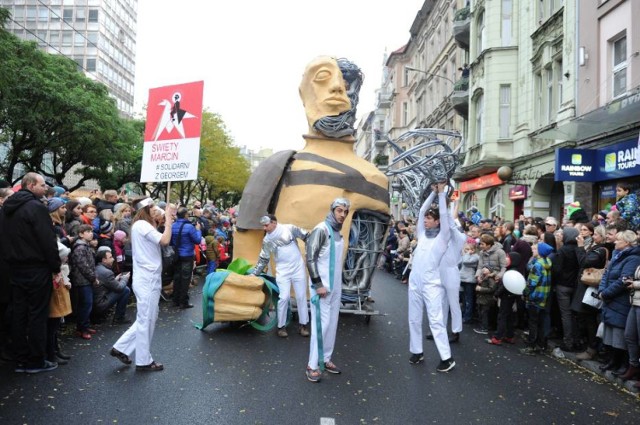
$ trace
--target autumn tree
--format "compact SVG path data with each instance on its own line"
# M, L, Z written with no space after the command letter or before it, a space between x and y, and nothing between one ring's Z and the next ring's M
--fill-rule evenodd
M248 180L250 174L249 165L245 158L240 153L239 148L235 147L223 121L219 115L205 110L202 119L201 139L198 180L179 182L174 185L176 195L182 204L187 204L192 198L203 199L233 198L233 194L240 194Z

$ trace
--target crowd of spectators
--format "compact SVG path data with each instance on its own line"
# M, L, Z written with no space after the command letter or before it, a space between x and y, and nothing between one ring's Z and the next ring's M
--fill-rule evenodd
M75 336L89 341L98 331L98 324L122 325L132 323L126 314L128 305L136 304L132 288L132 259L131 230L136 204L141 198L129 200L125 193L112 190L94 191L87 197L73 197L63 186L49 187L40 174L27 173L18 186L10 187L5 181L0 184L0 285L0 355L3 360L16 362L16 372L36 373L55 369L60 364L66 364L71 357L62 350L58 337L62 330L75 328ZM178 254L179 263L163 265L163 300L172 299L179 308L189 308L188 292L196 265L209 273L230 263L235 210L220 211L211 204L203 205L197 200L191 208L182 207L178 211L178 220L171 228L171 244ZM161 201L156 204L161 208L167 205ZM158 230L163 231L162 222Z
M457 225L468 237L460 258L460 300L464 324L474 324L474 332L488 336L486 342L493 345L515 344L515 328L522 329L526 338L522 354L534 355L547 350L549 339L558 340L560 349L566 352L576 352L579 360L599 360L603 371L609 371L624 380L640 380L639 348L640 318L640 215L637 196L629 184L620 181L617 185L617 201L610 209L597 212L590 217L577 201L567 206L562 222L553 217L520 217L512 222L499 217L481 218L477 210L457 214ZM411 266L411 253L415 239L415 227L411 218L392 223L383 254L379 257L378 268L392 273L405 285ZM507 270L516 270L527 281L523 294L514 294L504 288L502 278ZM583 271L589 268L606 269L593 295L581 278ZM585 296L597 297L601 302L600 308L583 302Z

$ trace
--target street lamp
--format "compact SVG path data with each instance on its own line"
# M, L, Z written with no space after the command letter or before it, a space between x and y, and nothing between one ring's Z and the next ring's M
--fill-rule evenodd
M429 76L440 78L450 82L451 84L455 85L455 82L447 77L432 73L422 70L407 66L405 66L405 69L416 72L425 74Z

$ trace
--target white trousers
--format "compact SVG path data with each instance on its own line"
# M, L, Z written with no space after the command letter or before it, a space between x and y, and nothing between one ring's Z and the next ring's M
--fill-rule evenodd
M444 323L443 311L442 307L445 296L445 289L441 282L424 284L412 284L410 279L408 291L408 317L410 336L410 352L414 354L423 353L423 341L424 337L422 329L424 310L426 308L430 328L437 348L442 361L451 358L451 354L446 327Z
M154 362L150 352L150 346L154 331L159 309L159 301L161 289L161 281L159 276L156 280L145 277L134 276L133 289L137 303L137 314L135 322L130 327L118 340L113 347L117 350L129 356L135 352L135 364L140 367Z
M279 298L277 307L278 311L278 328L285 327L287 316L287 312L290 300L291 290L292 284L294 289L297 305L297 309L300 325L306 325L309 320L309 314L307 302L307 279L304 270L302 269L294 273L287 273L282 276L277 276L276 279L279 290Z
M443 307L444 325L446 330L449 312L451 315L451 327L453 333L458 333L462 331L462 314L460 306L460 275L459 270L456 266L455 268L446 268L441 274L441 279L447 295L443 298Z
M323 354L325 363L331 361L331 359L335 344L341 300L341 289L329 293L324 297L319 299L322 332ZM310 304L311 314L311 321L310 325L311 331L308 367L312 369L319 369L318 341L317 324L317 309L316 305ZM312 298L315 294L315 290L311 289Z

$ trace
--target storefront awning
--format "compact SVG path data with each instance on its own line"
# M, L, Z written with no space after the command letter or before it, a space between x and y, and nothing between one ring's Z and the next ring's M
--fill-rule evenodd
M640 87L638 87L629 94L622 98L613 101L607 105L573 119L569 122L558 127L546 130L532 137L538 139L547 139L573 141L580 141L590 139L600 135L610 133L630 125L636 124L640 122Z

